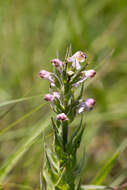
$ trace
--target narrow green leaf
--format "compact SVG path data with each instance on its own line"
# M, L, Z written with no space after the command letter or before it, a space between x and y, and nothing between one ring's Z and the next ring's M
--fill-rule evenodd
M3 182L5 179L7 175L12 169L16 164L18 161L23 155L30 147L31 145L35 143L36 138L44 131L47 126L49 126L49 123L50 119L49 119L51 115L49 113L49 115L45 121L39 121L41 122L37 124L34 131L33 132L27 139L24 139L23 143L21 143L16 151L12 153L4 163L0 170L0 182Z
M122 153L125 149L127 146L127 139L125 138L118 148L117 150L113 155L106 163L102 169L101 169L97 175L93 180L92 183L96 185L98 185L102 184L102 183L111 170L120 153Z
M77 190L81 190L81 178L78 184L77 189Z
M81 190L84 190L91 189L89 190L94 189L98 189L96 190L103 189L107 189L107 190L109 189L105 186L93 185L82 185L81 188Z
M73 133L68 144L67 145L67 149L70 148L71 148L72 143L75 137L79 132L82 126L83 116L82 114L79 126L77 128Z
M81 173L83 170L85 166L85 161L86 159L85 152L84 150L83 155L78 164L77 165L77 166L74 171L74 175L77 176L77 175L81 175Z
M42 97L42 93L41 95L39 95L28 97L21 98L14 100L7 101L0 103L0 107L6 106L11 104L18 103L24 101L30 100L38 97Z
M113 156L108 160L104 166L99 172L95 178L93 179L92 183L96 185L100 185L104 180L111 170L114 165L114 164L117 159L119 155L119 152L115 152L117 153L113 154Z
M24 120L29 117L34 113L41 109L45 104L46 103L42 104L33 109L29 112L24 115L15 121L11 124L7 126L7 127L2 130L0 130L0 136L1 136L5 133L16 125L23 121Z

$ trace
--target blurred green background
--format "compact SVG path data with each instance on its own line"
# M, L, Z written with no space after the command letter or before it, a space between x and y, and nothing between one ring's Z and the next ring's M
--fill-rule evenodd
M97 70L97 75L86 88L85 97L94 97L96 100L96 107L87 117L87 128L83 138L83 143L79 151L79 156L82 152L85 144L87 155L87 164L83 172L82 184L90 184L92 180L107 161L119 147L124 147L112 170L102 183L108 185L113 183L117 185L127 180L127 151L126 147L127 133L127 0L45 0L24 0L20 1L14 0L1 0L0 3L0 142L1 146L0 151L0 166L1 164L0 177L1 181L5 189L39 189L40 173L43 159L42 150L42 131L49 125L50 119L50 109L48 105L43 103L43 96L48 90L48 82L40 79L37 73L42 69L52 71L52 67L50 60L58 55L63 60L67 47L71 44L73 53L79 50L86 52L90 64L89 68ZM50 129L49 127L46 134L50 134ZM50 137L46 138L50 141Z

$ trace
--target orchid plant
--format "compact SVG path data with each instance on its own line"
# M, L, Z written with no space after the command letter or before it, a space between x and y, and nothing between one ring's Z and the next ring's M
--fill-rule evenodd
M52 109L55 114L55 116L51 118L52 127L53 131L53 141L52 150L48 148L46 142L44 142L44 148L45 158L42 171L41 178L41 190L81 190L81 183L80 185L81 178L80 172L81 173L84 163L84 154L81 159L77 159L77 151L80 145L83 133L85 128L85 124L83 120L84 113L92 110L95 104L95 100L92 98L83 99L84 83L86 80L95 76L96 72L95 70L86 70L87 66L87 58L85 53L81 51L77 51L74 55L70 56L68 52L63 62L57 58L52 60L51 62L54 68L54 72L49 72L45 70L40 70L40 77L49 81L50 86L49 93L44 96L44 100L50 103ZM75 120L76 116L80 117L80 121L78 127L69 136L70 124Z

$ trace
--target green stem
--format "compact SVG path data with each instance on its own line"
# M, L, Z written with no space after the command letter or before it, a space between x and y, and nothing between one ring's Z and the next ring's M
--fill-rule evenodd
M64 152L66 150L66 146L68 139L68 122L66 121L64 121L62 125L62 131L63 135L62 133L63 137L63 142Z

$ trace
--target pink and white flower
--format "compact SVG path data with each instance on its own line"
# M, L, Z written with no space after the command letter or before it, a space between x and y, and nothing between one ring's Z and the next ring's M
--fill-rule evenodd
M51 62L53 65L53 66L57 67L61 67L63 64L63 62L59 59L56 58L56 59L51 60Z
M96 75L96 71L92 69L90 70L88 70L83 72L86 77L87 78L91 78L95 76Z
M72 67L76 68L76 70L79 70L81 68L80 63L84 62L86 59L86 55L81 51L77 51L73 56L68 58L67 60L68 62L72 62Z
M46 79L50 82L51 86L55 86L54 81L52 78L51 73L45 70L41 70L40 73L39 73L41 78Z
M59 120L63 121L68 120L68 119L65 113L60 113L62 114L58 114L56 117L57 120Z
M84 110L88 111L92 110L96 102L93 98L90 98L86 99L86 101L81 103L80 106L79 111L78 109L78 113L82 113Z
M91 78L95 76L96 75L96 71L92 69L90 70L84 71L82 72L83 74L82 78L76 83L75 82L74 86L77 87L88 78Z
M41 70L40 73L40 77L44 79L49 79L50 77L50 73L49 72L45 70Z
M52 102L54 100L54 96L51 94L47 94L44 96L44 100L49 101L47 102Z
M58 98L60 98L60 94L57 92L53 92L53 94L54 98L60 99Z

